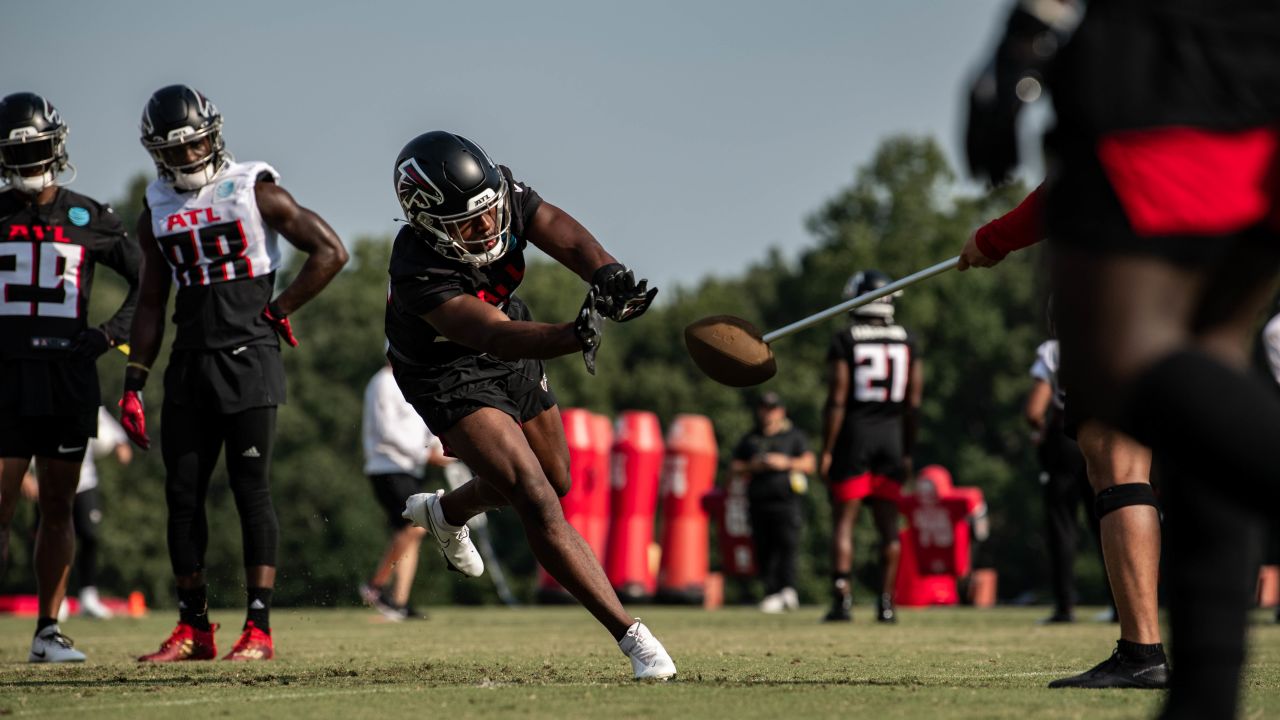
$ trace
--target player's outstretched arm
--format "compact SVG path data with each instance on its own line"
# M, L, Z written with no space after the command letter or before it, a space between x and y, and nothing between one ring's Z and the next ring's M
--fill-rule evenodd
M598 309L602 315L619 322L637 318L646 310L658 292L657 288L650 288L644 278L637 282L633 272L607 252L587 229L568 213L553 205L544 201L536 211L527 233L529 241L591 284L596 291Z
M589 231L568 213L544 200L538 207L526 233L530 242L589 283L593 274L599 267L618 262L615 258L605 250Z
M255 187L258 207L264 221L295 247L307 254L307 258L297 276L271 303L273 312L282 319L300 308L319 293L337 274L349 260L348 253L336 233L318 214L299 205L289 193L274 182L260 180Z
M422 316L429 323L443 336L456 343L504 359L548 359L582 351L584 347L575 330L574 322L554 324L528 321L510 320L502 310L471 295L457 295Z

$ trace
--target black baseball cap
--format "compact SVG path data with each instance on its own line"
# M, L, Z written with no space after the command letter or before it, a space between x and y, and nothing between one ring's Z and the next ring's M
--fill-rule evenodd
M782 399L778 393L771 391L767 391L759 396L756 405L762 408L775 408L784 406Z

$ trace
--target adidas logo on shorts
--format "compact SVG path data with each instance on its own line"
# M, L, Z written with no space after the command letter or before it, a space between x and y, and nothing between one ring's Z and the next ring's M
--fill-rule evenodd
M258 458L262 456L260 454L255 445L250 447L242 453L242 457L251 458Z

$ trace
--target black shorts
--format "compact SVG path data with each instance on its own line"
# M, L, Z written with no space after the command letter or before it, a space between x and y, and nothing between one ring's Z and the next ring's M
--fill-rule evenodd
M440 382L441 373L439 368L423 368L399 362L392 356L393 374L403 394L435 435L441 436L463 418L483 408L495 408L504 412L520 423L530 420L556 405L556 399L548 384L542 361L526 359L504 363L508 370L500 375L477 369L478 379L467 381L467 367L449 367L448 375L452 381Z
M97 434L97 408L81 415L54 416L28 416L6 415L0 416L0 457L29 459L34 456L72 462L82 462L89 440Z
M74 360L68 357L46 359L24 358L10 358L0 361L0 418L80 415L87 414L95 417L101 400L96 366L93 362Z
M396 531L413 523L402 516L407 500L410 496L424 491L422 480L408 473L381 474L368 475L376 498L386 515L389 527Z
M886 477L901 483L904 479L904 458L902 421L899 417L886 420L868 421L853 420L843 428L832 452L831 480L836 483L867 473Z
M173 350L164 379L165 403L226 414L231 414L258 407L274 407L285 403L285 375L279 347L273 345L251 345L217 350Z

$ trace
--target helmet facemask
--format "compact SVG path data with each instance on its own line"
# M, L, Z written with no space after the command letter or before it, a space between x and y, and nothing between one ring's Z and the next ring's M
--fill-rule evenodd
M467 201L468 210L454 215L433 215L423 210L410 215L411 224L418 229L432 233L434 250L445 257L471 265L480 266L488 265L505 255L512 245L508 199L508 185L504 177L496 192L491 188L486 188ZM483 221L486 214L490 222Z
M851 316L859 317L882 318L888 320L892 320L894 316L894 307L891 295L884 298L880 298L850 311Z
M161 178L179 190L187 191L197 189L210 183L230 159L222 137L222 117L217 117L207 126L199 130L186 126L170 131L166 140L155 142L149 141L144 137L143 144L151 155ZM198 142L208 137L208 151L195 160L189 160L184 150L185 146Z
M30 127L14 129L9 138L0 139L0 174L8 185L23 192L34 194L56 183L57 176L70 167L74 175L74 168L69 164L65 143L68 131L64 124L41 133ZM40 170L36 174L31 170Z
M876 271L859 272L852 276L846 284L842 294L845 300L850 300L856 297L873 292L889 283L888 277ZM903 294L900 290L849 311L850 316L857 318L879 318L888 321L893 321L895 307L892 301Z

